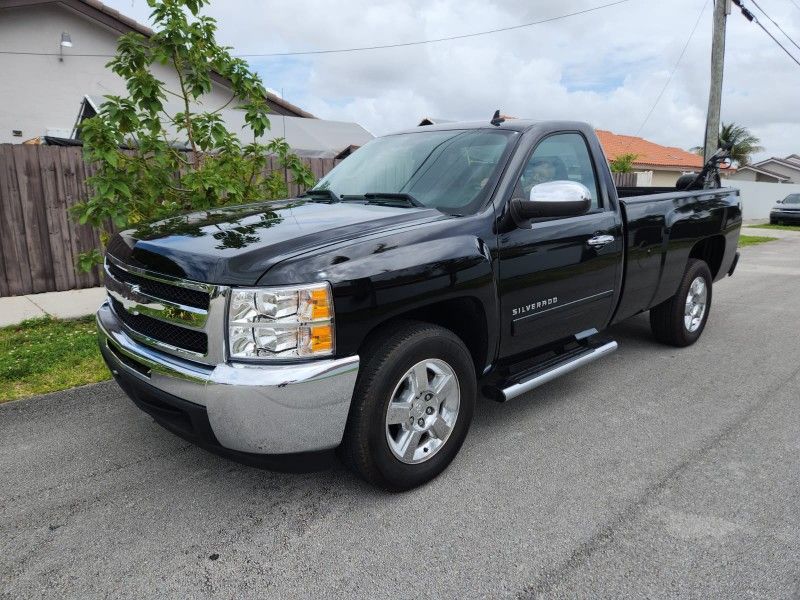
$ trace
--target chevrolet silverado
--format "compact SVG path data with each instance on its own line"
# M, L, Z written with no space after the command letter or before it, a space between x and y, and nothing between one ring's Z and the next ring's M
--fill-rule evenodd
M734 272L742 213L737 190L719 189L713 160L701 174L671 188L617 188L594 129L580 122L497 120L430 126L376 138L340 163L303 197L192 213L116 234L108 244L104 271L108 298L97 314L101 351L120 386L139 407L168 429L205 447L248 462L277 455L288 460L336 450L343 461L366 480L389 490L406 490L430 480L449 466L465 439L478 395L506 402L617 349L605 330L614 324L647 310L656 341L682 347L698 341L710 315L713 283Z

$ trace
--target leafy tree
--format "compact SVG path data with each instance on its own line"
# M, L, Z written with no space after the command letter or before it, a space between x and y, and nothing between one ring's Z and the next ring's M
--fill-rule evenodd
M74 209L75 218L100 229L103 243L109 238L109 225L119 228L170 217L183 212L285 197L289 194L283 174L302 187L310 187L315 182L311 171L290 149L282 137L265 143L262 138L270 126L266 90L259 76L250 70L246 62L231 55L229 49L215 42L216 21L199 13L210 0L147 0L156 32L149 38L135 32L121 36L115 57L106 65L126 82L128 97L108 96L96 116L83 122L81 128L85 159L100 166L88 181L93 195ZM229 81L233 94L225 105L206 109L203 102L212 89L211 71L218 73ZM247 142L227 130L220 112L232 104L243 112ZM153 73L153 65L160 65L175 72L179 88L171 89ZM79 268L86 270L103 260L97 248L79 257ZM276 157L281 170L264 175L271 155ZM176 98L181 109L168 111L167 97ZM174 142L175 137L187 141L183 148Z
M750 132L746 127L740 126L733 122L727 124L723 122L720 129L719 142L720 147L731 142L733 146L731 153L732 161L739 167L749 164L751 159L751 155L762 151L765 149L759 145L761 140ZM704 153L704 148L700 146L692 148L692 152L702 156Z
M629 173L633 171L633 165L638 157L638 155L634 153L626 153L618 156L609 162L610 168L612 172L625 173Z

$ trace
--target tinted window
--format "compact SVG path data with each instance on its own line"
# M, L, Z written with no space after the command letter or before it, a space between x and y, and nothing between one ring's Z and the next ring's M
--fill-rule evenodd
M529 194L532 187L537 184L553 181L566 180L578 182L586 186L591 193L593 209L599 208L598 186L589 151L585 141L581 135L574 133L552 135L543 140L536 148L525 167L519 183L526 198Z
M783 200L783 203L788 204L800 204L800 194L792 194L788 196Z
M503 163L516 133L506 130L452 130L448 131L433 131L393 135L374 139L345 160L320 181L314 189L328 189L340 196L362 196L368 193L408 193L426 206L457 212L472 212L485 198L499 175L499 165Z

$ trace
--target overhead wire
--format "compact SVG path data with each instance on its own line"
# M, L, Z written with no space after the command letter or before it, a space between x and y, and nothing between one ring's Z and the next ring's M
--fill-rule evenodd
M742 0L733 0L733 3L739 7L742 14L748 21L756 23L793 61L800 66L800 59L794 56L792 52L781 43L758 19L752 12L743 5Z
M766 13L756 0L752 0L753 3L761 13L763 13L766 18L771 21L776 28L800 51L800 46L775 20Z
M681 52L670 73L665 83L635 135L637 138L646 125L658 105L671 82L691 42L702 19L704 13L708 4L706 0L703 3L695 23L683 47Z
M632 0L614 0L614 1L588 8L538 20L510 26L457 35L421 40L388 44L334 49L308 50L285 52L236 54L235 56L241 58L262 58L347 53L406 47L428 44L438 43L489 35L531 27L593 12L630 2ZM59 56L60 52L6 51L0 51L0 54L32 55L39 56ZM115 55L107 54L69 53L68 57L96 57L111 58Z
M593 12L625 3L631 0L615 0L615 1L565 14L516 25L470 33L416 41L370 46L325 50L312 50L278 53L246 54L238 55L245 58L254 57L277 57L355 52L404 47L443 42L488 35L522 29L556 21Z

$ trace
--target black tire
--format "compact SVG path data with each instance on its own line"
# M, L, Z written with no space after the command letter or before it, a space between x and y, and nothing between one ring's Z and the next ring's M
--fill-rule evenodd
M658 342L678 347L684 347L694 344L702 334L710 314L712 298L712 277L709 267L703 260L689 259L685 272L677 291L673 297L650 310L650 321L652 333ZM707 295L705 310L698 328L694 331L689 330L684 321L686 302L691 284L698 276L705 280Z
M462 341L451 331L436 325L412 321L397 322L367 342L361 352L361 364L340 452L343 462L366 481L389 491L405 491L423 484L440 474L451 462L458 452L467 434L473 415L477 391L476 374L471 355ZM449 435L438 450L429 458L418 464L405 464L393 454L387 439L386 415L392 394L408 370L417 363L427 359L438 359L446 362L454 371L458 385L460 400L457 416Z

